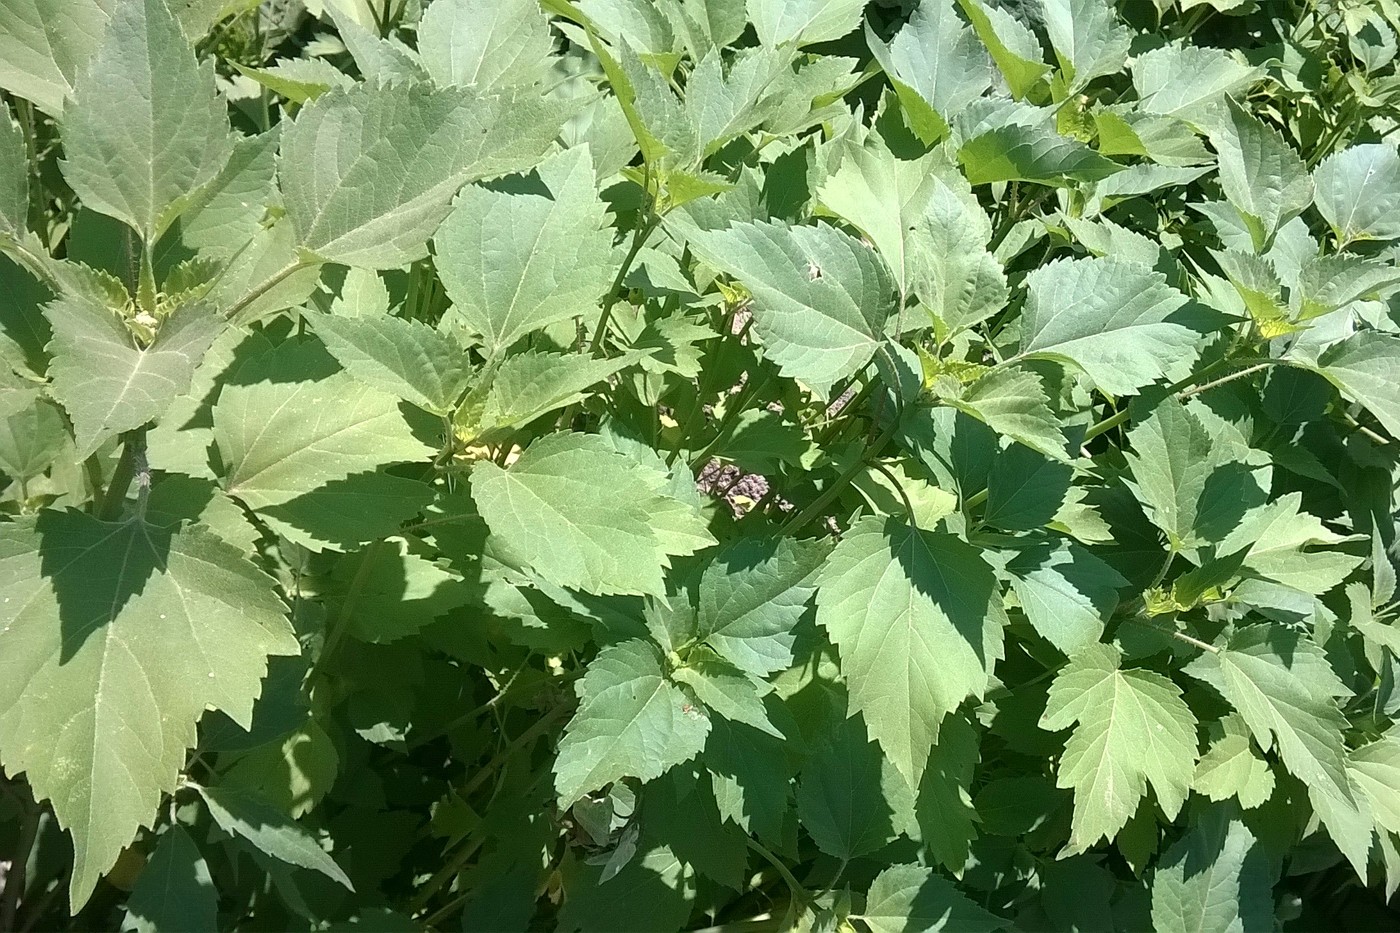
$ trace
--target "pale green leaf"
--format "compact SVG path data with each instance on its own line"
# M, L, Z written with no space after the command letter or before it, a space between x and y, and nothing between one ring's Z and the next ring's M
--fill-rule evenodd
M855 915L875 933L901 933L945 931L949 933L988 933L1009 927L1009 923L985 910L956 887L952 882L928 868L901 864L885 868L871 884L863 913Z
M310 315L313 327L327 349L356 380L383 392L394 395L435 414L444 415L451 411L466 388L471 375L470 362L464 350L446 335L418 321L388 315L356 317L327 314Z
M552 583L596 594L664 594L663 573L669 554L690 552L665 538L658 513L692 508L654 486L647 467L622 453L598 435L554 434L535 440L507 470L485 460L476 464L470 478L472 495L492 534L492 538L518 561ZM598 489L627 490L627 496L597 496Z
M218 175L194 194L178 220L180 241L203 256L229 260L256 235L277 196L274 182L280 132L275 130L264 134L240 138L234 145L230 158Z
M1376 823L1387 832L1400 834L1400 733L1394 726L1378 740L1349 752L1349 774L1353 784L1367 800Z
M497 0L488 4L474 0L437 0L424 11L419 27L419 52L424 68L438 86L473 85L484 90L536 83L545 75L545 65L554 48L547 21L536 0Z
M98 51L117 0L0 0L0 86L34 103L39 109L52 116L59 117L76 80Z
M686 85L685 108L691 119L703 152L712 153L762 123L779 106L780 80L790 70L792 57L789 51L760 46L755 49L741 50L727 66L718 51L707 55L695 66Z
M137 517L114 525L80 513L44 511L35 519L0 525L0 751L8 770L23 771L36 796L50 800L59 823L73 835L75 864L69 885L70 903L80 906L140 827L153 825L162 794L174 791L205 708L220 709L247 729L270 655L296 654L299 650L273 582L238 550L200 527L156 527Z
M859 25L867 0L747 0L748 15L760 40L764 45L775 46L794 41L799 45L809 45L838 39L849 34Z
M565 104L544 100L537 90L528 88L488 94L471 89L431 89L420 84L404 83L381 88L365 83L345 91L334 89L303 108L283 133L280 180L288 214L300 247L322 259L370 269L394 268L425 256L427 241L447 215L453 195L465 183L528 169L539 160L556 136L568 111Z
M29 405L14 413L0 419L0 470L23 486L27 481L40 476L68 450L70 443L68 427L60 409L46 399L34 397Z
M786 375L799 380L824 399L835 382L862 369L872 358L894 309L894 283L886 266L872 250L848 235L827 225L790 226L760 221L733 224L726 229L693 232L691 246L701 259L743 283L755 297L753 329L763 343L765 353Z
M1084 371L1103 392L1126 396L1162 377L1180 378L1186 375L1197 354L1198 333L1171 318L1187 302L1186 297L1166 283L1165 276L1142 264L1103 257L1069 260L1061 259L1036 269L1027 277L1028 295L1022 313L1021 356L1047 358L1073 364Z
M28 230L29 194L29 175L28 152L22 131L10 114L9 107L0 107L0 235L18 239Z
M1314 170L1313 177L1316 187L1316 203L1319 211L1332 227L1339 240L1350 241L1361 239L1391 240L1400 238L1400 149L1393 143L1371 143L1352 146L1323 160Z
M1121 170L1123 166L1104 157L1081 142L1058 134L1048 127L1010 124L976 135L962 144L957 156L969 183L978 185L1017 180L1067 188L1071 183L1097 182Z
M1088 550L1071 541L1026 548L1006 564L1012 587L1023 611L1038 633L1067 656L1100 640L1106 622L1118 606L1118 591L1129 584L1119 573Z
M912 786L918 786L943 718L970 696L983 696L991 668L1002 653L1004 615L993 574L976 549L949 534L915 529L899 521L870 516L858 522L842 539L819 574L817 619L839 649L852 709L864 713L870 732Z
M84 458L110 438L159 418L190 386L195 367L224 326L224 321L206 305L187 305L165 319L153 344L141 348L118 316L89 298L72 295L60 298L45 308L55 336L49 347L54 359L50 369L53 396L65 407L74 423L78 458Z
M200 64L164 0L125 0L117 4L102 45L74 85L61 125L65 157L63 175L87 207L127 222L152 247L196 190L216 177L230 156L232 144L226 106L215 93L212 61Z
M1256 742L1267 752L1276 744L1285 767L1314 791L1349 805L1352 799L1346 772L1346 756L1342 733L1348 726L1335 698L1350 694L1332 669L1322 649L1301 633L1278 625L1256 624L1240 628L1220 651L1203 654L1185 668L1187 673L1213 686L1241 714Z
M1007 282L1000 264L987 249L992 233L990 221L963 178L954 171L940 171L915 229L909 232L910 287L942 336L954 335L983 321L1005 308L1008 296Z
M1260 806L1271 797L1275 784L1274 777L1267 762L1254 747L1247 726L1239 715L1232 713L1221 719L1218 725L1219 732L1197 764L1192 783L1193 790L1215 801L1222 801L1232 797L1236 797L1243 808L1250 809Z
M485 339L489 354L500 354L523 335L577 315L590 324L597 315L597 305L615 273L612 258L612 236L598 191L589 150L584 147L559 152L538 167L539 185L472 187L465 189L432 241L444 289L455 305L449 315Z
M1133 476L1130 486L1156 525L1165 532L1173 547L1190 547L1197 541L1197 522L1200 503L1211 471L1212 438L1197 417L1171 396L1158 404L1148 417L1128 433L1131 450L1124 453Z
M314 58L278 59L264 68L256 68L235 62L230 62L239 72L274 93L298 105L313 101L334 87L345 89L352 87L356 81L324 59Z
M1165 853L1157 868L1151 886L1152 922L1155 933L1265 933L1276 928L1273 889L1276 870L1270 864L1270 856L1244 823L1225 806L1211 806L1196 814L1189 832Z
M363 385L336 368L328 353L314 342L291 340L246 362L233 383L223 386L213 410L213 435L225 466L225 489L256 511L290 504L325 485L390 463L426 459L433 450L413 435L394 397Z
M1350 399L1366 407L1393 436L1400 437L1400 336L1373 331L1364 331L1353 335L1328 348L1319 358L1316 369L1341 390Z
M1318 518L1301 510L1302 493L1290 492L1248 514L1245 519L1217 548L1218 554L1232 554L1247 549L1242 566L1242 574L1282 584L1309 594L1324 595L1364 562L1362 558L1331 549L1304 550L1319 545L1334 545L1351 539L1326 528Z
M662 659L656 648L644 641L635 639L602 649L575 688L581 702L560 742L554 767L556 791L562 803L571 803L588 792L629 776L646 782L698 754L705 744L710 722L663 673Z
M877 850L896 837L912 815L913 795L905 780L874 743L868 740L860 716L853 716L835 723L807 760L798 779L797 806L800 821L822 852L845 861Z
M176 823L163 834L142 871L127 903L122 930L137 933L164 933L178 930L187 933L215 933L217 929L218 894L208 866L195 843L181 826Z
M1134 814L1150 783L1162 810L1173 819L1187 798L1196 761L1196 720L1172 680L1149 670L1120 668L1121 655L1115 646L1094 643L1077 652L1051 685L1046 710L1039 723L1044 729L1059 730L1076 726L1063 753L1056 786L1075 789L1075 802L1070 845L1082 852L1104 838L1112 840Z
M1261 71L1239 61L1225 50L1195 45L1169 44L1137 56L1132 67L1132 79L1140 100L1139 108L1148 113L1172 116L1194 123L1205 122L1216 113L1225 96L1239 93L1254 83L1261 76Z
M328 600L328 609L354 638L373 643L388 643L416 633L450 610L462 605L472 596L471 589L457 576L410 550L407 541L401 537L378 541L337 563L334 575L344 587L343 598Z
M1069 89L1073 91L1083 87L1096 77L1113 74L1121 70L1129 53L1133 32L1118 20L1116 9L1109 0L1044 0L1045 27Z
M638 354L627 354L612 358L596 359L587 354L538 352L532 350L507 357L493 376L475 429L482 433L524 425L543 415L586 398L587 390L637 362ZM463 425L470 434L473 426Z
M1272 243L1275 233L1287 222L1300 214L1313 202L1313 183L1302 160L1279 132L1240 107L1232 98L1227 98L1224 114L1210 128L1209 137L1218 154L1220 184L1228 200L1247 217L1256 252L1261 253Z
M1058 420L1051 410L1042 379L1030 370L1013 367L997 367L966 388L961 397L949 400L953 406L985 423L994 430L1052 459L1063 462L1067 461L1066 440Z
M262 853L286 864L318 872L353 892L354 888L348 877L331 856L324 851L311 833L259 796L235 788L222 786L210 787L195 785L215 822L226 832L244 839Z
M415 53L394 37L382 38L345 13L338 4L333 2L326 9L361 75L366 82L376 85L404 82L425 81L428 77Z
M1040 41L1032 30L1001 7L989 5L981 0L959 0L959 4L1002 74L1013 97L1017 100L1023 99L1050 68L1044 61Z
M764 708L762 697L770 688L714 653L700 649L687 655L685 666L676 669L673 674L675 680L690 687L697 699L714 712L733 722L745 724L780 739L784 738L783 733L772 725Z
M955 13L953 0L924 0L891 42L886 53L877 42L871 45L906 103L909 89L946 124L970 103L983 95L992 86L993 64L975 33Z

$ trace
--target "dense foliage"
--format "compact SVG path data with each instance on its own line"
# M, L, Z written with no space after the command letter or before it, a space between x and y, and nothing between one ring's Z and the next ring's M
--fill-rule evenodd
M675 931L1275 930L1375 925L1400 883L1400 628L1396 582L1400 412L1400 124L1396 0L221 0L0 0L0 928Z

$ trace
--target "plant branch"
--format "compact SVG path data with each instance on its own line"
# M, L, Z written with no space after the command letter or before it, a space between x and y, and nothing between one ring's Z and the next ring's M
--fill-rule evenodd
M779 537L797 533L809 522L823 511L849 484L867 463L877 457L894 434L896 423L892 421L857 459L810 504L793 517L779 529Z
M145 444L146 427L123 433L123 449L115 471L104 494L100 498L96 511L97 516L101 521L114 522L121 519L127 493L134 478L139 482L139 511L143 515L150 482L149 468L146 459Z
M26 885L27 864L35 841L37 837L42 810L37 806L27 805L21 824L19 840L4 881L3 891L0 891L0 931L14 930L16 914Z
M320 265L319 261L299 258L253 288L242 298L225 311L225 317L235 324L247 323L239 319L242 313L259 299L297 272Z

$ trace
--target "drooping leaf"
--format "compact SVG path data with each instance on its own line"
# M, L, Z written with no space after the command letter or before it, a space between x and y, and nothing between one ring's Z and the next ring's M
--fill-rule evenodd
M1099 181L1121 170L1123 166L1106 158L1077 140L1062 136L1045 126L1030 126L1014 123L984 132L967 140L958 151L958 159L969 182L974 185L1013 181L1022 181L1068 188L1072 182L1082 183Z
M1075 802L1071 844L1076 851L1086 850L1103 838L1113 839L1136 811L1150 783L1163 810L1173 819L1189 794L1196 758L1195 717L1182 699L1180 689L1166 677L1149 670L1120 668L1121 654L1113 645L1091 644L1075 654L1050 687L1048 704L1040 723L1043 728L1058 730L1075 726L1060 765L1056 786L1075 789Z
M49 800L60 823L73 835L75 859L69 890L72 904L84 904L98 881L141 827L153 824L162 793L173 792L205 707L219 708L247 728L269 655L295 654L299 649L272 581L238 550L202 528L150 525L138 515L120 523L106 523L75 511L44 511L37 518L0 527L0 743L7 768L24 772L36 795Z
M427 459L433 450L414 436L394 397L361 384L337 367L326 351L313 341L288 341L245 362L233 383L224 386L213 409L213 435L225 469L225 489L256 511L284 507L324 486L393 462Z
M117 5L116 0L4 0L0 5L0 86L34 103L38 108L54 117L59 117L76 81L101 46L110 17Z
M823 398L835 382L858 371L870 361L894 308L894 284L887 269L872 250L829 225L793 226L761 221L737 223L720 230L696 231L690 245L704 261L741 281L755 295L754 330L763 341L765 353L785 374L804 383Z
M1118 72L1126 61L1133 32L1118 20L1114 5L1104 0L1044 0L1045 26L1070 91L1083 87L1097 77Z
M1372 143L1352 146L1323 160L1313 172L1318 210L1332 227L1339 240L1348 241L1363 239L1393 240L1400 236L1400 170L1400 152L1394 144Z
M1318 360L1317 369L1349 398L1365 406L1392 435L1400 438L1400 336L1365 330L1339 342L1326 350Z
M1132 394L1159 378L1181 378L1196 356L1197 331L1173 320L1173 314L1186 303L1186 297L1168 285L1160 273L1136 263L1106 258L1057 260L1035 270L1027 277L1028 295L1024 308L1020 356L1053 359L1080 367L1103 391L1117 395Z
M628 776L647 781L694 756L702 750L710 725L707 716L687 700L684 693L665 676L659 651L645 641L634 639L603 649L575 688L581 704L567 726L554 767L556 791L561 801L571 803L582 795Z
M465 183L527 169L536 163L557 134L567 112L563 104L546 101L532 88L486 93L466 88L432 89L412 82L380 87L364 83L347 90L333 89L302 109L283 134L280 183L298 246L321 259L369 269L394 268L425 256L427 241L448 213L453 195Z
M748 15L763 45L776 46L793 41L800 45L809 45L838 39L852 32L859 24L866 0L747 0Z
M225 104L215 93L212 62L199 63L164 0L123 0L116 4L102 44L73 87L63 115L64 176L87 207L120 219L139 232L151 248L198 188L214 179L230 156L232 144Z
M485 461L477 463L470 477L472 495L495 541L550 582L596 594L664 594L662 573L670 554L682 552L663 537L654 514L675 509L678 501L647 480L646 467L631 460L596 435L558 434L537 439L507 470ZM596 496L597 489L633 490L626 498Z
M1023 368L998 367L968 386L961 396L949 400L953 406L983 422L996 431L1055 461L1066 462L1066 440L1058 420L1051 410L1042 379L1035 373Z
M1263 847L1240 819L1232 815L1229 806L1215 805L1196 815L1192 829L1166 853L1156 870L1151 887L1153 928L1164 933L1253 933L1274 928L1273 870Z
M450 412L465 390L471 374L467 357L462 348L444 334L420 322L389 315L374 317L350 317L320 313L312 318L313 326L328 350L358 381L383 392L396 396L435 414L444 415Z
M77 443L76 457L85 457L110 438L160 417L189 387L197 364L224 326L224 321L205 304L183 306L163 322L154 342L142 347L117 315L90 298L69 294L45 307L53 331L51 375L54 395L73 419Z
M1274 789L1274 776L1268 764L1254 748L1247 726L1238 714L1230 714L1220 720L1218 734L1198 763L1192 785L1193 790L1219 802L1234 796L1246 810L1258 807L1268 800Z
M942 719L970 696L981 696L988 682L989 670L1001 654L1003 617L992 571L975 549L948 534L915 529L899 521L871 516L861 520L845 535L822 569L817 596L818 619L839 649L852 708L863 713L871 733L912 786L918 786Z
M1210 139L1218 154L1220 183L1228 200L1242 213L1249 224L1256 252L1262 253L1269 245L1279 228L1306 209L1313 200L1313 183L1303 161L1279 133L1243 109L1231 98L1226 98L1226 111L1210 131Z
M122 930L137 933L160 933L167 930L182 930L191 933L213 933L218 929L217 920L218 897L208 865L194 842L181 826L175 824L161 837L128 901Z
M488 4L459 0L440 0L424 11L419 27L420 40L418 48L424 68L438 86L468 85L487 90L536 83L545 73L544 65L553 48L547 20L537 2L530 0L505 0Z
M473 186L463 192L432 241L443 285L453 303L452 315L485 339L489 353L498 354L526 334L577 315L590 325L597 315L596 305L612 280L612 244L589 150L582 146L553 156L537 168L541 186L513 188Z
M1254 739L1265 752L1277 745L1284 766L1312 790L1347 804L1353 799L1346 773L1346 757L1342 734L1347 725L1335 698L1350 694L1333 671L1320 647L1297 631L1267 624L1254 624L1239 629L1220 651L1203 654L1185 668L1187 673L1213 686L1241 714Z
M353 892L354 888L349 878L332 857L322 849L313 835L259 796L229 787L195 785L214 820L225 832L242 838L263 854L286 864L319 872Z
M893 865L880 873L869 888L864 911L857 915L874 933L902 933L909 930L931 931L958 931L962 933L988 933L1008 927L1008 922L988 912L956 887L953 883L930 869L914 865Z
M975 33L955 14L953 0L929 0L920 4L886 49L876 40L871 43L873 51L889 75L906 109L918 121L922 108L932 108L935 134L941 136L947 125L967 105L981 96L990 88L993 74L992 62Z

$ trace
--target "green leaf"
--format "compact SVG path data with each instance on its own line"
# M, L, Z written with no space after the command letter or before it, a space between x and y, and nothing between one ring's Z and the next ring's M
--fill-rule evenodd
M876 851L894 838L908 818L913 796L903 777L868 739L859 715L839 721L818 745L802 769L797 789L797 804L800 821L822 852L844 861Z
M142 826L153 825L162 794L174 792L205 708L220 709L247 729L269 656L295 654L299 649L272 581L238 550L202 528L153 526L137 516L120 523L105 523L78 512L43 511L36 519L0 525L0 724L0 754L9 770L24 772L36 795L50 800L60 825L73 834L75 858L69 890L72 905L84 904L100 878Z
M863 913L855 914L875 933L904 933L908 931L947 931L959 933L988 933L1008 927L1009 923L983 909L944 877L925 867L899 864L884 869L871 884Z
M394 37L383 38L361 25L333 2L325 8L365 82L375 85L425 80L427 76L416 54Z
M735 541L720 551L702 575L699 586L698 633L718 654L752 675L762 677L791 666L796 627L816 589L815 575L830 550L823 542L805 540L748 538Z
M67 424L60 409L45 399L35 397L28 406L0 420L0 470L22 485L40 476L68 451L70 442Z
M954 335L984 321L1005 307L1008 297L1007 282L1000 264L986 248L992 236L991 222L963 178L953 170L937 171L927 204L910 234L910 287L927 313L933 317L936 329L942 336Z
M570 894L559 912L557 929L564 933L609 933L618 929L657 931L680 931L694 907L695 871L667 847L659 846L632 860L608 882L602 882L604 868L577 862L566 883Z
M1070 655L1100 640L1106 623L1118 605L1118 591L1129 584L1117 571L1077 543L1063 541L1026 548L1006 564L1012 587L1023 611L1036 630L1064 654Z
M781 79L791 66L792 57L790 51L762 46L739 51L727 68L720 53L710 53L697 63L686 85L685 108L690 117L702 152L709 155L763 123L780 105ZM669 183L675 201L675 184Z
M258 512L289 504L325 485L395 462L426 459L433 450L414 436L394 397L363 385L336 367L326 351L314 342L290 340L247 361L221 392L213 410L213 434L225 466L225 489Z
M988 5L981 0L959 0L960 5L978 36L1001 72L1013 97L1017 100L1024 99L1050 67L1044 61L1040 41L1032 30L1001 7Z
M218 895L208 866L195 843L181 826L173 825L160 839L128 900L122 930L137 933L159 933L170 930L179 930L191 933L214 933L217 929Z
M1246 515L1245 520L1216 548L1219 554L1231 554L1246 550L1242 565L1243 574L1288 586L1306 593L1324 595L1364 562L1361 558L1332 549L1320 550L1303 550L1315 545L1334 545L1351 539L1327 529L1318 518L1301 510L1302 493L1291 492Z
M638 354L627 354L612 358L596 359L587 354L541 352L531 351L508 356L493 376L476 425L466 425L459 416L458 423L468 434L522 426L543 415L580 401L588 395L587 390L637 363Z
M1048 127L1008 124L974 136L962 144L957 157L969 182L974 186L1017 180L1059 187L1068 187L1072 184L1101 181L1124 167L1104 157L1080 142L1060 135Z
M1159 378L1184 378L1197 354L1198 332L1172 320L1173 313L1186 304L1186 297L1167 284L1164 276L1142 264L1109 258L1060 259L1034 270L1027 278L1028 294L1022 313L1021 357L1040 357L1073 364L1084 371L1102 391L1115 395L1130 395Z
M1257 253L1263 253L1281 226L1304 211L1313 201L1313 182L1303 161L1278 132L1243 109L1231 98L1227 98L1225 114L1210 128L1209 137L1218 154L1220 184L1228 200L1246 216Z
M283 133L280 180L288 216L300 247L323 260L374 269L393 268L427 256L426 242L447 215L453 195L465 183L528 169L536 163L555 138L567 113L567 105L544 100L534 88L486 94L470 88L433 90L419 84L403 83L380 87L362 83L348 90L333 89L302 109Z
M545 65L554 48L547 19L536 0L502 0L487 5L465 0L439 0L426 9L419 24L419 54L424 68L438 86L471 85L488 90L532 84L542 79L546 72Z
M1157 404L1151 414L1128 433L1131 450L1124 453L1133 476L1129 486L1159 529L1165 532L1172 549L1192 548L1202 540L1220 540L1230 528L1205 528L1202 519L1206 507L1207 486L1217 465L1215 442L1198 418L1172 396Z
M387 315L375 317L350 317L328 314L309 315L313 327L327 349L356 380L379 391L393 395L435 414L444 415L450 412L467 387L471 373L468 360L462 348L444 334L418 321Z
M924 106L932 109L942 126L938 134L968 105L982 96L991 86L993 71L992 63L977 36L955 13L953 0L924 0L895 36L886 51L878 39L870 47L890 77L907 111Z
M61 124L65 155L64 176L87 207L122 220L140 233L150 248L178 215L196 190L216 177L230 156L232 144L225 103L214 92L212 61L200 64L164 0L124 0L117 4L102 45L73 88Z
M751 727L715 717L700 762L711 772L711 785L721 817L758 837L775 842L783 838L785 825L790 826L792 799L791 782L793 772L782 741Z
M994 575L975 548L946 533L917 530L899 521L870 516L855 524L832 553L819 577L817 619L838 646L852 709L863 713L871 733L911 786L918 786L943 717L959 707L968 696L983 696L993 664L1001 657L1004 617Z
M702 260L741 281L755 297L753 330L763 342L765 355L776 363L783 374L799 380L824 399L834 383L863 369L872 358L895 307L893 299L895 285L886 266L872 250L848 235L826 225L791 226L760 221L733 224L726 229L693 232L690 246Z
M29 171L27 146L21 129L11 116L8 107L0 108L0 235L18 239L28 230L29 194Z
M762 45L775 46L794 41L797 45L810 45L838 39L851 33L860 23L866 0L747 0L748 15Z
M1113 839L1135 813L1150 781L1160 807L1173 820L1189 794L1196 758L1195 717L1182 699L1180 689L1166 677L1148 670L1120 668L1121 654L1113 645L1093 644L1076 653L1051 685L1046 710L1039 723L1043 729L1058 730L1076 726L1063 753L1056 786L1075 789L1075 804L1070 843L1075 852L1087 850L1102 838Z
M180 216L178 229L181 242L202 256L230 260L258 233L276 196L275 177L280 131L274 130L260 135L241 138L234 144L230 158L218 175L192 195Z
M1349 753L1349 774L1353 784L1361 793L1369 804L1372 815L1379 826L1389 833L1400 833L1400 733L1393 725L1390 730L1378 740L1359 747Z
M1342 734L1348 725L1335 700L1350 693L1334 673L1322 649L1299 632L1276 625L1256 624L1239 628L1220 651L1203 654L1184 668L1186 673L1214 687L1241 714L1255 740L1266 753L1276 744L1285 767L1314 792L1349 805L1353 800L1346 773L1346 756Z
M1073 478L1073 468L1066 463L1049 460L1023 445L1012 445L998 455L987 480L987 499L983 519L988 525L1007 531L1026 531L1042 527L1051 521L1064 503Z
M1241 716L1232 713L1222 718L1217 727L1219 732L1197 765L1191 789L1215 801L1222 801L1235 796L1241 806L1248 809L1259 807L1269 799L1275 787L1274 777L1267 762L1255 749L1250 737L1248 728Z
M1049 399L1040 376L1030 370L1013 367L997 367L967 387L960 397L948 400L953 406L985 423L994 430L1055 461L1067 462L1066 441L1058 420L1049 407Z
M1188 833L1165 853L1156 870L1151 887L1153 929L1161 933L1243 933L1275 928L1273 886L1276 873L1264 848L1240 819L1227 806L1212 806L1197 814Z
M209 787L194 785L203 799L214 821L226 832L244 839L262 853L286 864L318 872L353 892L354 887L347 875L308 831L259 796L226 786Z
M1400 151L1395 144L1371 143L1354 145L1322 161L1313 172L1318 210L1331 226L1338 240L1346 242L1364 239L1391 240L1400 238L1400 176Z
M345 89L354 85L355 80L324 59L313 58L309 59L287 59L275 61L266 68L255 68L235 62L230 62L240 73L276 94L298 105L313 101L334 87Z
M1194 123L1209 122L1226 96L1241 93L1260 77L1262 71L1241 62L1222 49L1182 44L1169 44L1137 56L1132 67L1132 80L1140 99L1139 108L1147 113L1171 116Z
M691 706L683 692L666 678L658 649L644 641L635 639L602 649L575 688L581 702L559 743L554 769L556 791L562 804L571 803L589 792L628 776L646 782L701 752L711 724L702 711Z
M99 50L117 0L0 0L0 86L34 103L39 109L52 116L59 117L77 79Z
M1133 32L1119 21L1113 4L1104 0L1044 0L1045 27L1070 92L1082 88L1095 78L1116 73L1123 67L1129 53Z
M1400 336L1372 331L1361 331L1331 346L1319 357L1316 369L1350 399L1366 407L1393 436L1400 437Z
M696 697L710 709L731 721L745 724L781 739L784 735L769 721L761 696L768 691L768 686L712 652L702 649L689 653L683 666L673 672L674 679L692 689Z
M195 367L225 325L223 319L204 304L184 306L162 322L154 343L142 348L118 316L88 297L67 295L46 306L46 314L53 328L51 377L53 395L65 408L74 422L78 459L85 458L110 438L159 418L190 386Z
M372 544L354 555L348 555L337 564L334 575L345 589L340 599L328 601L337 618L336 625L343 625L358 639L372 643L388 643L416 633L452 609L465 604L473 593L461 578L411 551L404 538L390 538Z
M660 517L679 511L683 517L691 507L663 491L647 469L595 435L557 434L536 439L508 470L486 461L477 463L470 476L472 495L497 544L549 582L595 594L664 594L663 573L670 554L690 553L676 541L667 539ZM598 489L627 490L626 497L596 495Z
M587 147L557 153L538 167L539 185L471 187L463 192L434 238L437 266L444 287L454 304L448 315L485 339L489 355L500 355L523 335L579 315L590 325L598 313L597 304L613 279L612 238L596 183L593 163Z

